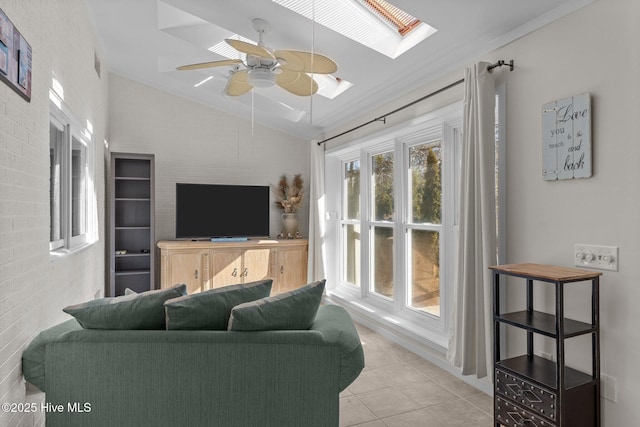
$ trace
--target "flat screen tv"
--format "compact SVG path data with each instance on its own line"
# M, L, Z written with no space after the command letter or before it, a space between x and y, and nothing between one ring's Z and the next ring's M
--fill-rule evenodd
M269 186L227 185L196 184L176 183L176 238L248 237L269 237L269 217L270 211Z

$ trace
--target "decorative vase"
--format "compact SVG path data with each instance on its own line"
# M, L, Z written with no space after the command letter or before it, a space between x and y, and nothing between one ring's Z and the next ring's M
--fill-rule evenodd
M282 219L284 234L285 238L294 238L296 235L298 227L298 221L296 213L282 213Z

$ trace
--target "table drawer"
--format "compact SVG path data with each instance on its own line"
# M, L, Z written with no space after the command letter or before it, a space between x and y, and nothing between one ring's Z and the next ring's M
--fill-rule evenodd
M534 414L545 417L552 421L557 420L557 394L531 383L527 380L502 371L496 368L496 380L495 389L496 395L508 398Z
M495 421L506 427L554 427L556 424L548 420L505 399L496 396L495 403Z

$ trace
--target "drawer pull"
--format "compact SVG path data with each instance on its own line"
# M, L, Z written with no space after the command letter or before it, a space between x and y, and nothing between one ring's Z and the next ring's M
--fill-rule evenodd
M237 268L234 268L231 274L234 277L238 276L237 275Z

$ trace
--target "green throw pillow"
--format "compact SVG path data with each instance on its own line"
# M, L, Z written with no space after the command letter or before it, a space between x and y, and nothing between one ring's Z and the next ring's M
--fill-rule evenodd
M147 330L152 329L165 329L164 301L186 295L186 285L182 284L170 288L114 297L97 299L80 304L66 307L63 311L73 316L83 328L89 329Z
M239 304L263 298L269 296L273 281L270 279L243 284L231 285L169 300L164 303L167 329L174 330L227 330L227 325L232 308Z
M227 330L244 331L281 330L304 330L310 328L314 320L321 301L325 285L325 279L308 284L300 288L281 294L251 302L240 304L232 309Z

